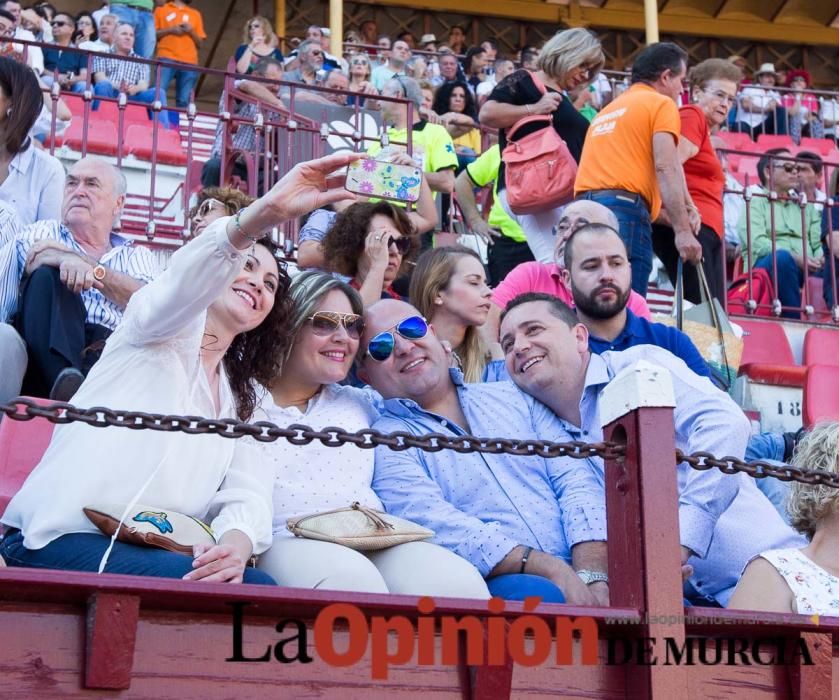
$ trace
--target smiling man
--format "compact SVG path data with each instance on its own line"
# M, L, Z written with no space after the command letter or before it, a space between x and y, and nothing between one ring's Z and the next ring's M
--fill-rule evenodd
M541 437L557 441L580 440L599 443L603 438L599 412L599 393L617 374L643 360L670 371L675 398L674 421L676 446L687 454L702 451L743 458L750 430L749 421L728 395L715 388L707 378L698 376L679 358L654 345L639 345L621 352L611 351L593 355L589 349L589 332L566 303L546 294L526 294L511 300L501 320L501 342L509 374L520 389L550 407L559 419L560 430ZM804 545L803 540L789 527L748 475L726 475L718 470L696 471L684 463L677 466L682 563L685 575L691 574L684 595L695 602L726 604L745 565L763 550ZM597 479L602 491L604 465L599 457L585 461ZM603 295L598 302L604 305L625 293L613 290L611 295ZM743 523L761 523L744 538Z
M0 320L4 325L12 322L26 344L29 364L23 387L24 394L69 400L100 353L103 342L115 328L131 295L152 278L157 266L152 253L111 232L119 218L125 198L126 184L123 174L105 160L88 156L73 165L66 178L61 221L50 220L40 221L26 228L0 249Z
M491 594L518 601L532 594L548 602L565 602L583 605L602 605L608 602L605 535L605 509L603 491L593 471L582 464L544 458L445 451L427 452L416 449L398 451L377 447L373 487L388 511L434 530L434 542L470 561L486 579ZM431 328L412 305L396 300L382 300L365 309L365 330L359 350L359 376L373 386L385 400L381 417L372 427L383 432L408 431L419 436L433 432L449 435L509 436L524 440L558 431L556 415L508 382L464 385L460 371L450 368L450 355Z

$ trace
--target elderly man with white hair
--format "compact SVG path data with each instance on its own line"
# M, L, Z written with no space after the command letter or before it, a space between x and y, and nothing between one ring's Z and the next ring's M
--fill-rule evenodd
M67 176L60 220L44 220L26 227L0 249L0 361L4 369L4 400L15 394L21 380L25 394L69 400L98 356L104 341L120 322L125 307L132 294L152 279L157 266L153 254L112 232L125 202L126 180L118 169L100 158L85 157L72 166ZM20 376L22 339L29 365L24 378ZM8 376L7 368L18 368L17 376Z

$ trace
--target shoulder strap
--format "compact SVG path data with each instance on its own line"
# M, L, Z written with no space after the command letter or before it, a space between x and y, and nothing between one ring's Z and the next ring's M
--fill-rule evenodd
M525 69L536 86L539 91L543 94L547 94L547 88L538 77L535 72Z

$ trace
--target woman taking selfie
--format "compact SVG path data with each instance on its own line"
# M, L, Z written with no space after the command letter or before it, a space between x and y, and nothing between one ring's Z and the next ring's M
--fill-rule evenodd
M273 477L255 455L255 446L247 440L152 431L100 430L78 422L57 427L46 453L0 519L11 531L0 544L0 554L9 566L92 571L212 581L271 583L269 576L245 566L251 554L263 551L271 542L271 493ZM120 325L109 339L105 350L74 398L76 406L104 406L150 413L248 419L256 406L255 382L266 383L276 375L288 333L288 277L278 266L273 245L263 237L264 232L317 206L352 196L326 179L327 175L358 156L336 155L297 165L265 196L234 216L217 219L200 236L176 252L167 270L131 297ZM159 510L173 510L198 519L208 518L218 545L197 545L193 556L108 539L85 516L83 508L104 502L115 504L124 519L137 503Z
M463 371L466 382L481 382L488 358L487 350L480 338L478 330L486 321L491 305L491 290L487 284L483 265L480 258L476 252L464 246L457 245L436 248L426 251L419 257L411 279L410 290L410 301L433 326L438 337L451 345L458 367Z
M348 507L353 501L375 510L385 510L371 487L375 452L348 444L334 447L315 442L301 448L284 440L260 445L261 460L271 467L274 477L274 545L260 557L258 567L284 586L318 589L476 598L488 598L487 587L475 568L465 560L439 546L420 541L405 543L375 552L361 552L333 542L294 537L286 528L287 519ZM325 273L304 272L294 278L291 288L292 311L288 334L293 340L283 359L282 370L272 381L253 418L283 425L302 423L319 430L336 425L352 432L370 427L378 414L367 392L338 384L346 377L358 351L363 326L361 297L353 288Z

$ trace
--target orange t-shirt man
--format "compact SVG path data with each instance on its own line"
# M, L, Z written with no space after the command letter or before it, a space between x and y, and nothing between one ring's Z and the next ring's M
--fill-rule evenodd
M155 28L158 32L189 24L200 41L206 38L201 13L180 0L171 0L164 5L156 8L154 14ZM194 65L198 63L198 43L188 31L181 34L168 34L159 38L157 44L157 56L161 59L167 59Z
M660 211L662 202L656 176L653 149L653 137L655 133L663 132L672 134L677 144L680 136L681 124L678 109L674 101L645 83L635 83L594 118L587 133L575 183L575 195L592 190L623 190L641 195L649 206L651 220L656 220Z

